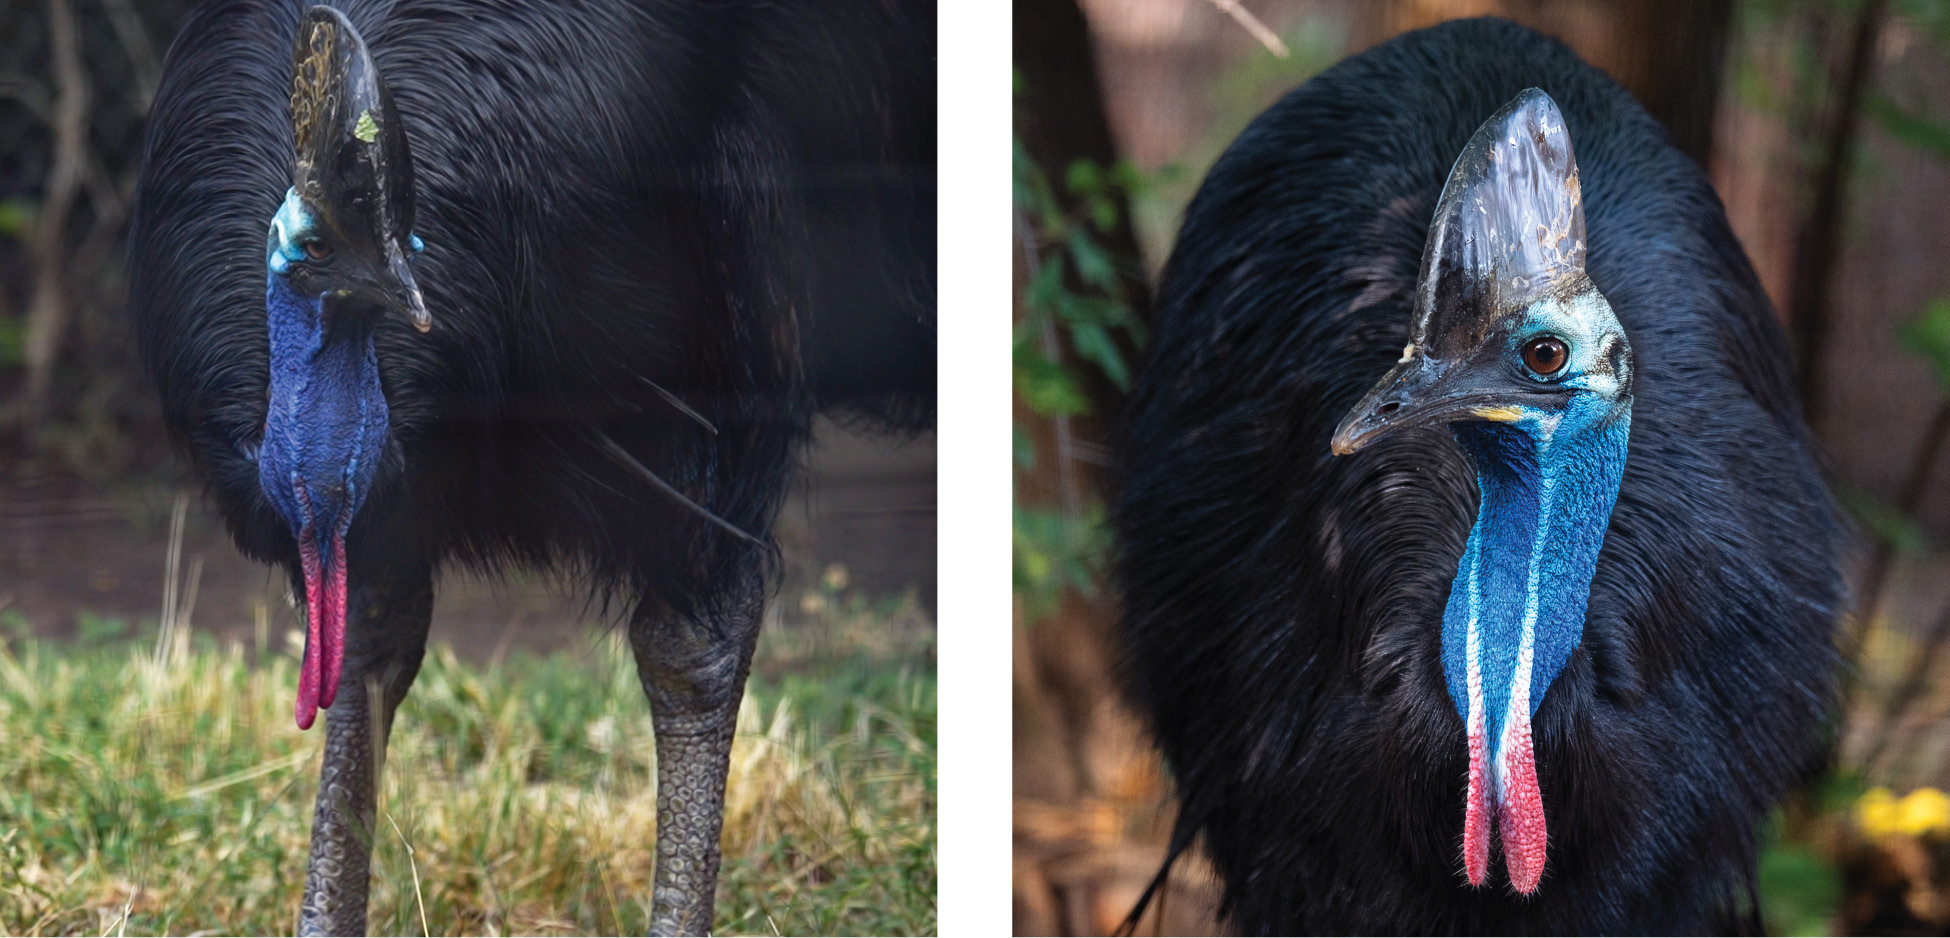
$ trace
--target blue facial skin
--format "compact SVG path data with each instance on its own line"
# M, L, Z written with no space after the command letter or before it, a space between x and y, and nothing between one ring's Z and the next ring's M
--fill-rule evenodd
M1566 341L1570 359L1553 385L1577 389L1566 402L1547 408L1518 403L1485 420L1451 423L1452 433L1477 468L1480 509L1457 570L1443 620L1443 658L1446 683L1459 714L1469 721L1468 634L1473 619L1477 630L1486 736L1493 755L1503 736L1510 695L1528 630L1532 658L1527 707L1533 718L1551 684L1581 640L1591 581L1624 471L1630 422L1630 396L1610 369L1596 367L1621 334L1608 306L1594 292L1565 303L1549 299L1532 308L1509 338L1509 360L1531 380L1545 380L1523 368L1517 350L1538 335L1549 334Z
M388 409L382 390L370 324L351 320L341 323L328 322L324 297L299 295L288 278L289 266L304 259L302 246L312 227L295 192L288 195L272 224L267 262L267 305L270 346L270 407L258 457L260 484L269 501L300 539L309 531L322 558L336 558L331 541L345 533L369 492L387 439Z

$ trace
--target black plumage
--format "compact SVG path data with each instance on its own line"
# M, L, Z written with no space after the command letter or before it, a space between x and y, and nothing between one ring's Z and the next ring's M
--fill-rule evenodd
M427 247L411 264L433 324L423 335L402 315L370 318L391 425L380 471L347 537L353 609L345 681L383 674L388 715L418 666L434 570L456 562L492 572L514 563L555 569L632 608L630 629L664 736L692 704L667 705L659 696L706 693L711 733L735 706L763 598L773 521L814 414L822 411L903 429L932 420L934 380L934 15L931 3L589 0L534 4L497 0L346 0L337 4L368 45L410 141L416 232ZM172 48L150 118L132 236L132 311L138 344L170 425L247 555L298 570L292 529L266 504L255 459L267 415L266 230L293 178L292 39L306 6L286 0L218 0L191 14Z
M1502 20L1469 20L1408 34L1331 68L1259 116L1215 164L1189 208L1159 289L1153 337L1125 414L1117 506L1128 681L1177 779L1182 811L1173 853L1200 837L1224 879L1223 913L1244 933L1693 933L1753 926L1759 825L1786 788L1819 763L1836 662L1832 631L1845 596L1837 559L1843 536L1794 399L1784 336L1705 176L1623 89L1554 40ZM1484 118L1532 86L1560 105L1581 167L1591 275L1631 337L1638 381L1625 474L1591 588L1582 641L1535 715L1537 765L1550 833L1549 861L1535 895L1517 896L1500 873L1473 889L1461 873L1465 730L1444 686L1442 615L1479 499L1470 464L1443 428L1409 430L1351 458L1329 455L1336 424L1403 352L1424 239L1451 164Z

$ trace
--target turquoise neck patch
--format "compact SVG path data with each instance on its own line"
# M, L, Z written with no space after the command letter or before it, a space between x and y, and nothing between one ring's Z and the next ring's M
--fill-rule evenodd
M1482 718L1489 740L1500 739L1515 696L1526 717L1534 714L1581 639L1592 578L1624 473L1630 420L1629 403L1614 411L1612 403L1581 395L1553 420L1533 415L1515 422L1460 422L1450 425L1454 436L1476 466L1480 497L1479 511L1461 559L1443 617L1443 657L1446 682L1455 707L1466 724L1473 724L1472 710Z

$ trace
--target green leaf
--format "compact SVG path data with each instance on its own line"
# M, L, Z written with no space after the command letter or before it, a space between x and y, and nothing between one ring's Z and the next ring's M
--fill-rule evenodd
M1016 592L1023 602L1025 618L1033 622L1055 611L1065 588L1086 596L1095 595L1109 564L1111 542L1106 513L1100 503L1090 503L1077 517L1053 509L1016 507L1013 514L1014 577Z
M1883 130L1900 142L1944 160L1950 160L1950 126L1904 110L1887 95L1877 94L1869 97L1865 102L1865 111Z
M1903 347L1929 364L1942 391L1950 394L1950 297L1939 297L1928 302L1918 316L1899 327L1898 338Z
M1127 391L1130 383L1130 374L1122 355L1108 332L1101 326L1086 323L1074 325L1071 332L1072 342L1079 356L1096 364L1110 381L1121 391Z
M1088 160L1079 159L1071 163L1067 168L1065 183L1068 191L1075 195L1086 196L1100 192L1104 184L1103 174L1096 164Z
M1110 327L1121 327L1128 318L1128 309L1120 303L1107 297L1096 295L1070 294L1063 298L1056 310L1061 322L1072 328L1078 325L1096 325Z
M1841 494L1843 505L1876 539L1889 545L1899 555L1912 555L1924 552L1929 547L1929 537L1918 523L1889 506L1861 492L1844 490Z
M1807 845L1771 838L1760 859L1759 880L1763 916L1772 932L1789 935L1824 935L1833 933L1833 921L1841 909L1842 885L1838 873L1820 853Z
M23 199L16 198L0 201L0 235L25 242L36 223L38 213L36 205Z
M1017 357L1015 372L1015 387L1025 404L1037 413L1047 416L1066 416L1088 414L1090 407L1087 399L1070 373L1056 363L1037 354Z
M1076 267L1080 280L1086 285L1108 292L1115 291L1117 284L1116 269L1108 252L1083 229L1075 229L1065 243Z
M9 366L21 366L25 360L24 352L27 323L25 317L19 318L0 318L0 365Z
M1118 204L1116 200L1108 195L1101 195L1091 198L1089 202L1092 223L1097 231L1108 234L1116 227L1119 215Z
M1068 293L1063 281L1064 271L1062 256L1056 252L1042 258L1039 267L1032 279L1025 298L1026 304L1034 310L1047 313L1056 311Z

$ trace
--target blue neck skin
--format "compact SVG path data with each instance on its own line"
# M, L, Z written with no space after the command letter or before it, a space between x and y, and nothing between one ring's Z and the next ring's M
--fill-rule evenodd
M1629 408L1611 414L1609 403L1580 393L1560 415L1529 411L1513 422L1462 422L1451 424L1452 433L1476 465L1481 498L1479 512L1458 567L1443 619L1443 661L1448 690L1466 725L1471 717L1468 661L1471 627L1475 628L1485 729L1493 757L1503 735L1511 694L1527 683L1528 716L1534 716L1549 686L1580 642L1591 582L1623 474L1629 430ZM1529 660L1527 680L1519 680L1526 656Z
M260 486L297 536L311 535L321 557L334 558L333 536L344 534L369 492L386 440L389 413L381 385L371 329L349 322L329 329L322 298L299 295L274 264L268 278L267 305L271 357L270 404L259 460Z

